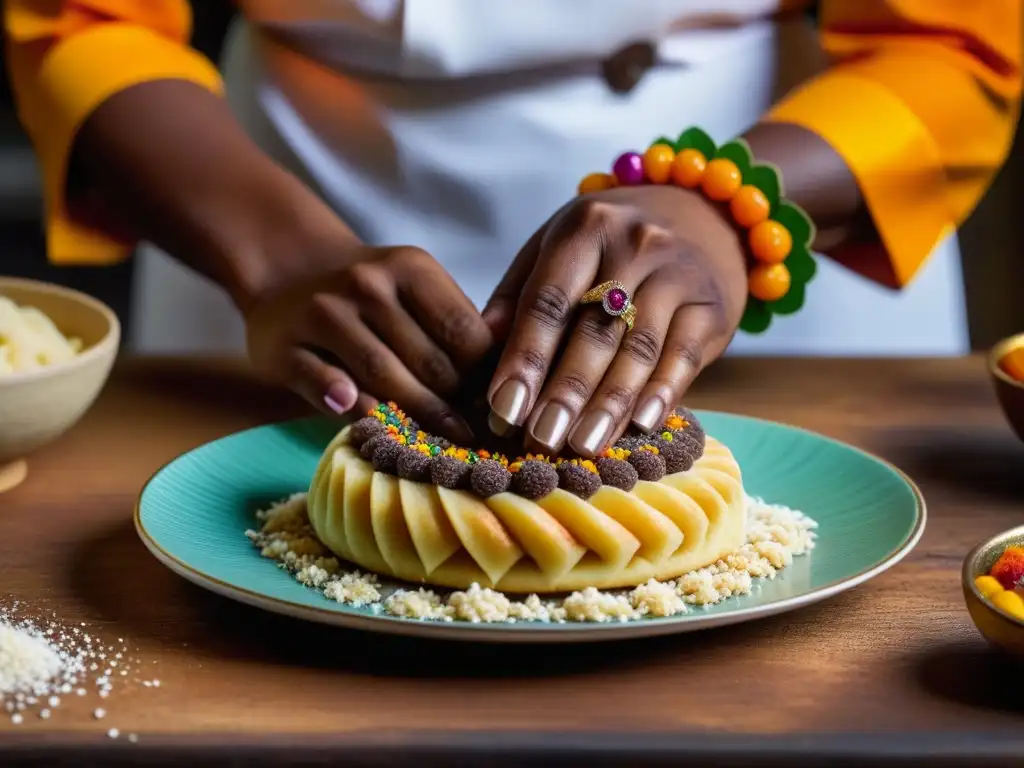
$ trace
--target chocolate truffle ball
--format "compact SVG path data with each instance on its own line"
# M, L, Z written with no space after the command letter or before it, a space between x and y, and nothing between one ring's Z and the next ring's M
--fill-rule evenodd
M674 439L670 441L659 438L654 444L659 450L661 458L665 461L666 472L672 474L687 471L692 467L696 459L694 455L695 447L693 443L686 439Z
M374 453L378 447L386 442L392 442L386 435L382 434L371 437L362 444L359 450L362 457L368 461L372 461Z
M628 461L636 471L640 480L655 482L661 479L666 474L666 461L659 455L649 450L641 449L632 452L628 459Z
M676 409L676 414L688 422L688 426L682 430L678 430L692 439L703 449L706 439L706 434L704 429L697 418L689 409L683 408Z
M376 471L394 475L397 474L397 466L400 455L406 450L404 446L392 439L385 438L379 441L374 449L372 457L372 463Z
M405 448L399 457L397 464L397 472L399 477L418 482L424 482L430 479L431 457L413 449Z
M522 462L518 472L513 473L511 490L518 495L531 500L537 500L546 496L558 486L559 478L556 469L548 462L536 460L529 460Z
M432 459L430 471L431 481L436 485L453 490L465 488L468 483L471 467L466 463L450 456L439 456Z
M356 448L360 447L370 439L381 434L385 431L384 425L377 419L373 417L367 416L353 423L349 432L349 439Z
M486 498L507 491L512 481L512 475L502 464L494 460L482 460L472 465L470 476L470 485L473 491L480 496Z
M643 445L649 442L650 438L646 435L639 432L631 430L625 434L615 443L615 447L633 451L637 450Z
M637 470L625 460L606 458L601 458L596 463L601 479L604 484L629 492L634 488L638 479Z
M557 467L560 487L569 492L585 500L598 491L602 484L600 475L581 466L572 464L568 462L564 462Z

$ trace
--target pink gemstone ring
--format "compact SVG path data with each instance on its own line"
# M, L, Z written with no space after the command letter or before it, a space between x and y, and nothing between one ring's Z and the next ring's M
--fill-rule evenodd
M620 283L616 281L607 281L590 289L581 299L581 304L601 303L603 309L609 316L622 318L625 322L628 330L632 330L636 314L636 308L632 301L628 290Z

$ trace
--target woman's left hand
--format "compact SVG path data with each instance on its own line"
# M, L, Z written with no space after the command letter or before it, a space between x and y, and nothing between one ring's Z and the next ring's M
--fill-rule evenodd
M676 187L653 185L615 188L576 199L553 216L525 245L484 311L485 319L507 342L488 391L492 430L508 434L516 426L525 426L527 448L545 453L558 453L566 443L581 456L592 457L616 440L631 421L646 432L658 427L701 369L724 351L741 318L748 291L743 243L727 216L698 193ZM628 333L624 319L607 314L600 303L579 305L586 291L606 281L616 281L626 288L636 309L635 324Z

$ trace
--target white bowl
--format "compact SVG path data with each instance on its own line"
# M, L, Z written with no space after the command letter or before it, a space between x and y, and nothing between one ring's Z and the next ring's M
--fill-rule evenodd
M51 284L17 278L0 277L0 294L20 305L34 307L47 315L65 336L80 338L83 343L83 351L70 361L23 373L0 374L0 492L7 490L23 480L27 471L25 457L55 440L76 424L94 402L107 380L118 350L120 338L120 325L115 314L104 304L82 293Z

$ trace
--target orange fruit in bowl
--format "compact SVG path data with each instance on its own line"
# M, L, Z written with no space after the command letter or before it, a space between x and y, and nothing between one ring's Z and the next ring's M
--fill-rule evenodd
M999 360L999 366L1006 374L1017 381L1024 383L1024 347L1020 347L1010 351Z

